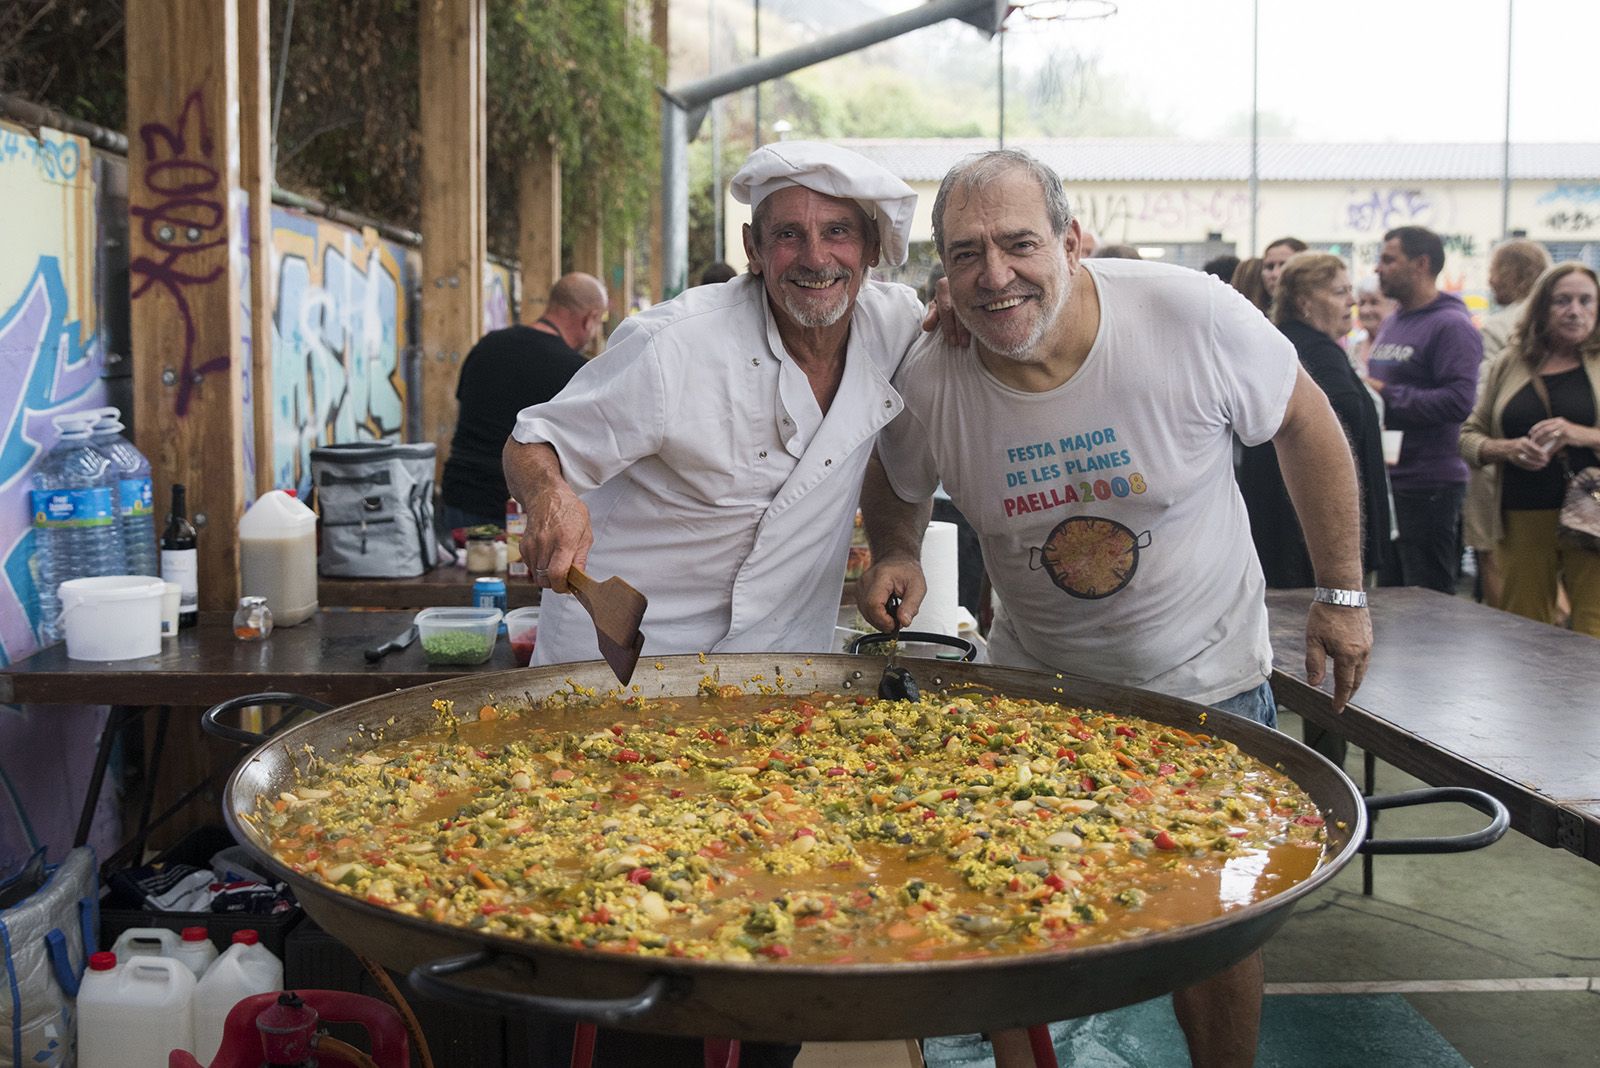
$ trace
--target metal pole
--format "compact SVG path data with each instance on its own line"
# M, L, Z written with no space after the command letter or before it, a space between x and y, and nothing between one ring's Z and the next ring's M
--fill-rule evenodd
M720 262L725 259L724 242L723 199L721 168L721 145L720 99L711 101L711 186L714 230L713 237L713 261ZM716 0L709 0L707 5L708 17L708 41L709 73L716 74Z
M950 18L960 19L990 34L997 32L1008 10L1005 0L933 0L927 3L832 36L672 89L657 87L662 99L662 197L663 299L670 299L685 288L687 277L687 141L697 134L711 101L832 58L855 51Z
M997 80L998 84L998 142L997 147L1001 149L1005 148L1005 132L1006 128L1005 117L1005 78L1004 33L1000 32L996 35L998 46Z
M1511 120L1512 68L1513 57L1512 38L1514 17L1514 0L1507 0L1506 84L1501 181L1500 185L1502 216L1502 238L1510 237L1511 135Z
M662 134L662 185L661 196L663 216L662 239L663 269L662 273L663 301L675 297L687 287L688 264L687 231L688 202L687 133L688 116L681 105L671 97L663 94L661 110Z
M1252 84L1250 136L1249 193L1250 210L1249 256L1254 256L1258 249L1259 175L1259 0L1252 1Z
M753 149L759 149L763 143L762 132L761 82L754 83L754 116ZM754 0L754 45L753 54L755 59L759 60L761 52L761 29L760 24L761 0Z

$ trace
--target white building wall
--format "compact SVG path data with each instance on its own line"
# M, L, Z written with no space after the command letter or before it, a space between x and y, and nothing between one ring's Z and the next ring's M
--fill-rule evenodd
M1489 254L1502 233L1500 186L1495 180L1448 182L1262 182L1257 231L1260 245L1289 234L1315 245L1335 245L1350 260L1356 280L1371 272L1386 230L1405 225L1422 225L1442 235L1447 261L1440 278L1441 287L1462 296L1476 313L1489 310L1487 275ZM1074 214L1104 242L1139 246L1205 242L1209 234L1220 233L1241 257L1247 256L1250 231L1248 186L1239 182L1076 182L1067 188ZM1595 242L1600 258L1600 182L1518 181L1511 186L1510 229L1547 243ZM727 261L741 271L746 267L739 225L748 219L748 208L728 200ZM913 183L919 197L912 243L932 241L931 209L938 183Z

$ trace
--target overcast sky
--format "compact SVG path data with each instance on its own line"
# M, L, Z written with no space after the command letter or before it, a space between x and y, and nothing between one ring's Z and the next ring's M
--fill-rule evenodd
M1505 100L1507 0L1260 0L1260 108L1292 119L1297 140L1498 141L1502 136ZM1102 70L1120 75L1143 96L1153 113L1176 121L1184 137L1214 137L1226 119L1250 108L1251 0L1116 0L1117 13L1106 19L1069 22L1030 21L1019 11L1010 15L1007 62L1035 63L1063 39L1098 57ZM1511 137L1520 141L1600 141L1600 103L1596 103L1595 50L1600 41L1600 3L1595 0L1515 0ZM1088 10L1099 0L1072 0L1067 9ZM931 32L972 34L971 29L953 27Z

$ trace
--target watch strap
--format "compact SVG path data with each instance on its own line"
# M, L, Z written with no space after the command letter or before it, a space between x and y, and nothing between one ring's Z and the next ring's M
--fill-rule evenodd
M1363 590L1339 589L1318 586L1314 589L1313 602L1343 607L1362 608L1367 607L1367 593Z

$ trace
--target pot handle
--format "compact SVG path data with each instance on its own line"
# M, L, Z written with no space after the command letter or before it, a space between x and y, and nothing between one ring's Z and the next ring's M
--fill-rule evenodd
M486 1004L507 1013L532 1011L613 1026L649 1014L667 997L673 984L672 976L654 974L641 992L632 996L610 999L589 999L523 994L477 987L468 987L445 981L447 977L490 965L500 954L485 948L473 953L431 961L413 968L408 977L409 986L428 997L463 1007L483 1008Z
M1500 801L1485 792L1465 787L1440 787L1419 789L1392 795L1365 798L1364 803L1369 813L1387 809L1438 803L1456 802L1468 805L1491 817L1490 825L1471 833L1449 837L1377 840L1369 838L1360 845L1359 852L1370 855L1410 854L1422 855L1464 852L1486 847L1503 836L1509 825L1509 813Z
M931 632L899 631L894 633L871 633L859 635L850 642L846 650L850 655L855 655L870 647L896 641L915 642L947 646L961 652L961 662L971 662L976 658L977 648L973 642L956 636Z
M246 708L267 705L292 708L297 712L323 713L331 710L333 706L306 696L285 692L265 692L244 695L215 704L202 715L202 729L212 735L251 746L261 745L274 734L288 727L295 717L286 716L264 732L253 732L221 721L220 716Z

